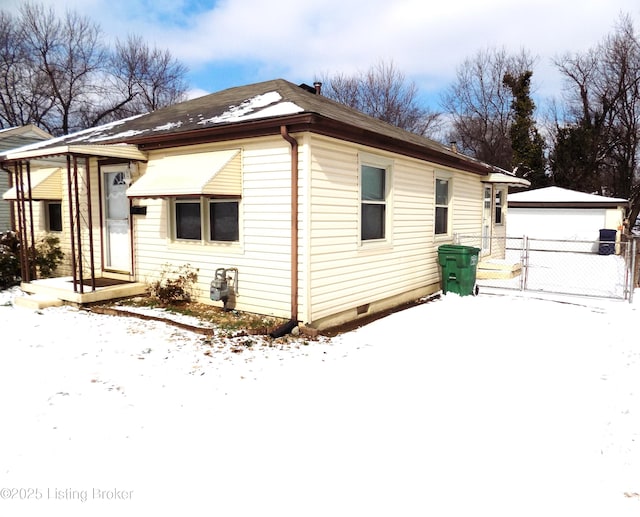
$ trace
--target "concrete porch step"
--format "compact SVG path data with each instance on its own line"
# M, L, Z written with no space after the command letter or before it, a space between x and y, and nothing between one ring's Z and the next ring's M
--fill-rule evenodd
M41 295L35 294L34 295L18 296L14 299L14 306L22 307L36 310L51 307L58 307L63 305L63 301L59 299Z
M493 260L489 261L480 261L477 267L476 276L477 279L508 279L513 278L521 274L522 267L520 263L515 263L499 260Z

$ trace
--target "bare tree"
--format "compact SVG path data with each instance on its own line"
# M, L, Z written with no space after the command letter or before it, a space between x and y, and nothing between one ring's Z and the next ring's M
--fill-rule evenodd
M418 99L418 89L415 83L406 81L404 74L397 69L393 62L381 61L364 72L350 76L339 74L322 78L325 95L330 98L395 126L427 137L439 129L440 114L420 106Z
M556 60L556 64L566 81L564 119L557 122L552 153L552 168L554 179L579 190L596 189L603 194L631 199L632 206L630 220L634 222L640 210L640 180L638 176L638 163L640 152L640 39L629 16L622 14L613 32L598 45L583 54L566 55Z
M24 24L23 35L27 50L37 62L39 71L43 73L49 84L51 96L55 99L56 118L47 121L47 129L54 134L66 134L83 126L81 122L95 107L100 98L100 92L96 85L95 79L103 69L107 50L100 44L100 29L87 18L68 11L62 20L57 18L52 7L46 10L40 5L26 3L20 8Z
M69 11L59 19L52 8L47 9L40 4L24 3L16 17L0 10L0 124L10 126L34 123L56 136L126 116L145 112L183 100L186 90L184 79L186 68L171 57L170 52L149 48L140 38L130 37L125 45L118 44L113 51L103 43L101 28L88 18Z
M483 161L507 169L511 169L513 153L511 145L510 130L512 119L512 91L504 82L505 76L517 77L532 69L535 61L524 49L515 55L508 54L505 48L480 50L472 57L466 59L457 69L455 82L446 90L441 99L443 110L450 118L451 129L449 135L449 141L455 141L461 151Z
M118 41L111 59L111 67L117 90L123 98L132 98L124 110L124 114L134 114L153 110L185 100L186 85L184 79L187 71L186 67L173 58L169 51L156 48L151 48L138 36L129 36L125 43Z
M19 21L8 13L0 12L0 127L10 127L19 126L44 119L52 108L54 104L46 86L46 81L42 72L35 67L25 46L21 28Z

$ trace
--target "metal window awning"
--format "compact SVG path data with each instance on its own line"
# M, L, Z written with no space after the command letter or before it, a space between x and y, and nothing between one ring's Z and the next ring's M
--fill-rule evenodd
M62 200L62 168L47 168L34 170L30 172L31 196L29 196L29 184L26 177L27 173L23 174L23 191L25 199L40 200ZM18 199L16 185L2 195L4 200L15 201Z
M531 183L527 180L513 175L502 173L490 173L487 178L483 178L482 182L504 184L509 186L520 187L529 187Z
M178 155L166 155L162 157L151 159L148 163L145 174L132 184L127 191L127 196L133 198L146 198L203 195L227 195L240 196L242 191L241 162L241 154L239 149Z

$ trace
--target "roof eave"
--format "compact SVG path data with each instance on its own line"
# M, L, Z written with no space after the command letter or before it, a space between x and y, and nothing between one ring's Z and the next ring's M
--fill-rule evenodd
M313 113L302 113L279 117L235 123L220 124L215 126L176 133L146 136L127 139L127 143L135 143L143 151L157 150L172 147L280 134L280 129L284 124L291 133L303 132L307 131L401 154L422 160L480 175L485 175L495 172L504 172L497 168L471 159L461 154L447 153L412 142L341 122Z
M147 161L147 154L139 150L135 145L119 144L115 145L95 145L97 144L83 145L75 144L40 148L14 152L8 152L3 156L3 161L7 162L40 159L56 156L69 155L82 155L131 159L134 160Z
M580 208L602 208L613 209L621 207L626 209L628 206L628 202L568 202L538 201L540 202L532 201L508 201L509 207L512 208L569 208L573 209Z

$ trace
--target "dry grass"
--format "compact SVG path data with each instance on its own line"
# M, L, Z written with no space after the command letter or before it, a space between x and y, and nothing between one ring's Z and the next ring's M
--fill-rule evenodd
M232 310L226 311L219 307L197 302L184 302L173 304L162 304L152 297L139 297L119 302L121 306L161 308L168 312L196 318L200 321L211 325L220 331L227 332L236 336L240 334L254 335L261 334L268 334L285 323L286 319Z

